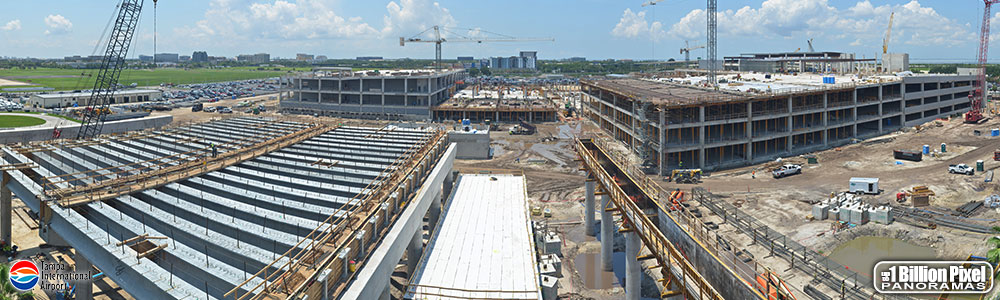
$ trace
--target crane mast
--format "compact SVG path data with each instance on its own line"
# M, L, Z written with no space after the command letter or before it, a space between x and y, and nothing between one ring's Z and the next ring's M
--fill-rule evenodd
M101 133L105 119L109 111L109 105L117 89L118 82L121 72L125 66L127 53L135 32L144 0L122 0L118 14L111 33L91 95L85 105L81 127L78 132L77 139L93 138Z
M974 91L969 95L971 103L970 109L965 115L965 123L979 123L984 117L982 113L983 100L986 96L988 92L986 88L986 65L988 56L988 52L990 29L990 14L992 5L1000 2L1000 0L984 0L985 7L980 36L980 43L977 55L977 60L979 72L974 83Z

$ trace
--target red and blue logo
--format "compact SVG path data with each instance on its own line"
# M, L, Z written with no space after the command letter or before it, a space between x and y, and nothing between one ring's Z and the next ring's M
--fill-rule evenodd
M25 260L20 260L11 265L9 272L9 281L17 290L25 291L33 289L38 283L40 274L37 267L33 262Z

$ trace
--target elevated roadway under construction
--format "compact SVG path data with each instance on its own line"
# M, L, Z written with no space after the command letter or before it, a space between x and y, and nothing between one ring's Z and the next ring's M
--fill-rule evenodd
M688 299L780 299L793 293L785 284L765 267L752 259L742 259L737 252L697 216L682 205L680 191L666 192L635 167L621 164L625 159L621 154L610 150L612 141L608 139L579 139L575 146L589 179L586 183L585 212L585 225L591 235L601 234L601 259L603 270L611 271L614 234L621 231L625 236L625 283L626 299L639 299L642 276L641 260L655 260L655 264L649 268L658 270L661 276L659 284L663 298L681 295ZM600 231L589 230L595 227L595 205L601 213ZM603 198L597 203L595 195Z
M283 299L290 298L329 299L343 293L356 276L355 269L381 265L383 260L396 264L403 253L387 248L397 242L409 246L427 211L439 210L442 188L449 177L455 148L445 144L441 130L390 127L376 128L322 125L257 118L231 118L220 121L114 137L102 137L91 141L3 147L4 165L38 165L29 169L4 170L3 204L9 211L11 193L41 216L40 236L50 245L71 247L77 250L77 269L96 267L136 299ZM386 291L391 270L366 285L381 283L377 292ZM79 286L78 299L90 296L90 286ZM9 237L10 215L1 224Z

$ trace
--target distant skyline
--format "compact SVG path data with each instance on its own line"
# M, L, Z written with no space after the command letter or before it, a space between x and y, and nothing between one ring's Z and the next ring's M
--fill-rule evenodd
M421 0L370 1L314 0L213 0L180 2L160 1L157 14L158 43L156 52L189 55L195 51L207 51L210 56L234 57L240 54L269 53L273 57L294 58L296 53L324 55L332 59L365 56L429 59L435 54L433 44L409 44L399 47L399 37L410 37L435 25L442 25L462 36L481 36L488 31L516 37L552 37L556 42L491 43L445 43L443 56L451 60L459 56L516 56L520 50L535 50L540 59L583 57L590 59L684 59L679 51L687 39L692 46L705 43L705 0L667 0L645 8L639 0L511 0L500 3L483 1ZM911 62L971 62L975 59L983 7L982 1L964 0L883 1L779 0L732 0L719 3L719 56L734 56L743 53L808 51L807 39L813 38L816 50L856 53L859 58L871 58L879 54L891 11L895 14L889 51L911 53ZM43 5L29 1L8 1L0 18L0 56L47 58L93 54L100 36L115 11L116 0L86 1L52 0ZM129 58L153 54L153 2L147 0ZM1000 38L1000 12L993 15L993 49ZM691 51L691 58L705 57L704 49Z

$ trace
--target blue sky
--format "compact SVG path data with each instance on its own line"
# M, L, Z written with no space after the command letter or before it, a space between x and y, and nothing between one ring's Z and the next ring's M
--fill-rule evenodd
M454 43L444 45L444 57L469 56L483 57L516 55L518 50L537 50L542 59L584 56L590 59L619 58L642 59L682 58L678 51L688 39L692 45L705 43L705 0L666 0L653 7L642 7L643 0L515 0L501 1L437 0L353 1L337 0L163 0L158 7L158 52L190 53L201 49L214 56L263 52L286 58L300 52L339 58L366 56L433 58L433 44L415 44L399 47L400 36L410 37L433 25L441 24L469 37L488 31L519 37L552 37L555 42L491 43L478 44ZM719 54L727 56L753 52L794 51L798 48L807 49L806 39L813 38L816 51L845 51L869 58L880 52L890 12L896 12L889 51L911 53L911 61L971 61L975 58L983 7L982 0L867 1L841 0L727 0L719 3ZM66 0L30 1L1 0L6 13L0 14L0 56L27 57L59 57L71 55L89 55L114 11L115 0L70 1ZM153 53L153 4L147 0L131 57ZM1000 39L1000 13L993 14L993 40ZM705 56L704 49L692 51L692 57Z

